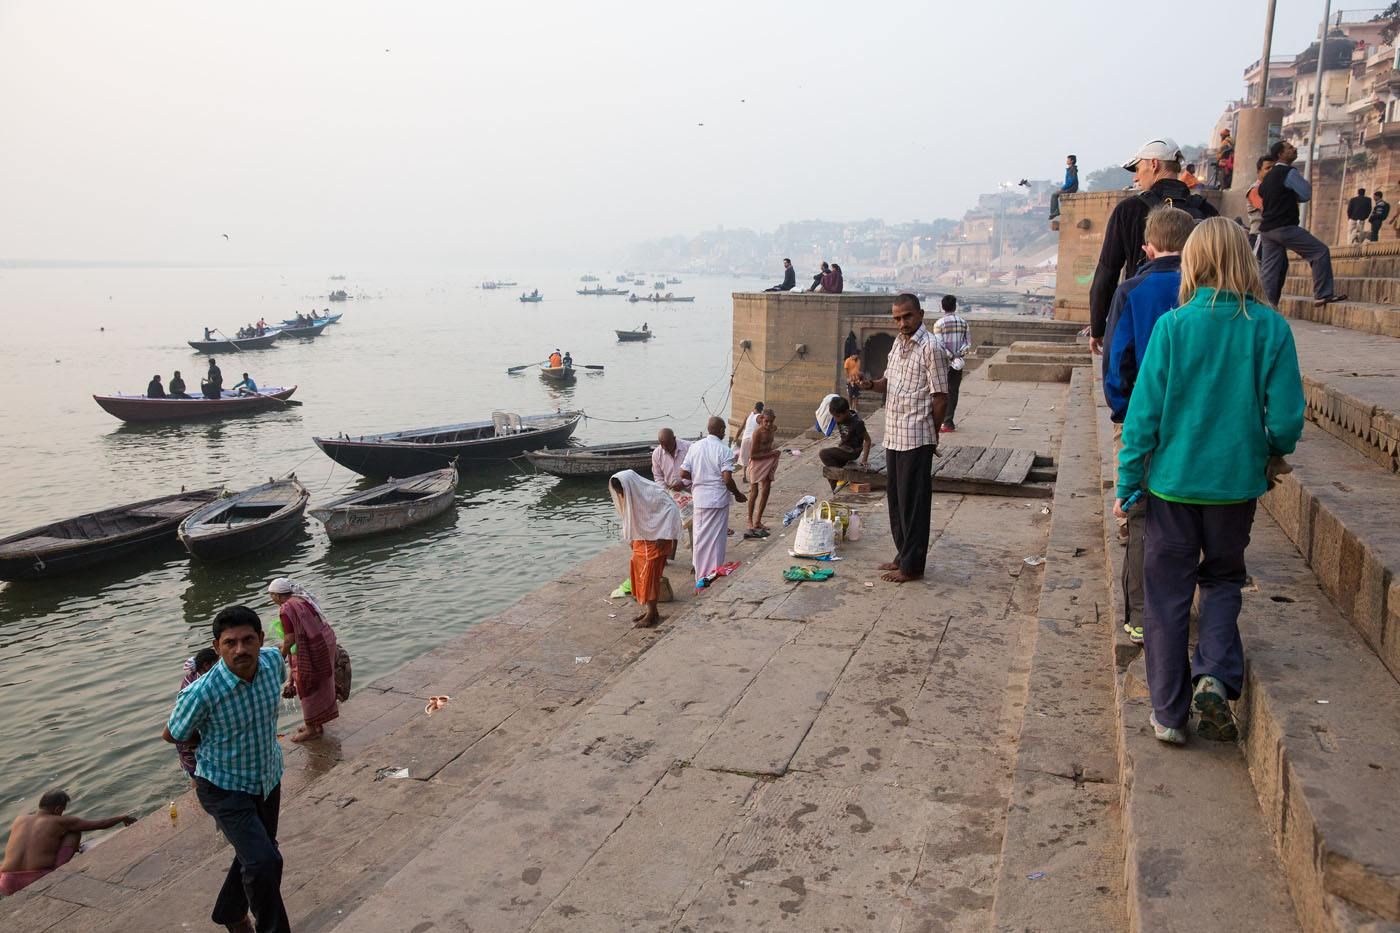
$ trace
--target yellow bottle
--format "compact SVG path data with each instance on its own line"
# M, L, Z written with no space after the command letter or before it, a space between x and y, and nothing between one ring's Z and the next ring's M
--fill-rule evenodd
M178 820L178 812L176 804L173 800L169 808L169 816L172 824L176 824Z

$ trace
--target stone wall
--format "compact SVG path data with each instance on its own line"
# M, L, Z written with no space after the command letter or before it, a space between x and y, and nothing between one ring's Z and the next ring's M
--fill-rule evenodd
M1056 319L1084 323L1089 321L1089 292L1109 214L1129 192L1117 190L1078 193L1064 196L1060 199L1059 238L1056 291L1054 305Z

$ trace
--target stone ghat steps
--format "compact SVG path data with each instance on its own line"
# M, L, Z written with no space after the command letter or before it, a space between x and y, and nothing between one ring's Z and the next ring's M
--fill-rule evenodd
M1121 648L1122 589L1119 584L1123 555L1111 516L1104 521L1111 599L1107 612L1120 659L1130 658L1119 674L1120 749L1129 911L1136 929L1192 929L1211 926L1208 914L1196 914L1196 904L1220 905L1232 915L1249 904L1249 929L1327 931L1400 929L1400 767L1400 684L1330 596L1324 573L1314 575L1279 523L1261 509L1256 519L1248 558L1252 583L1245 591L1241 622L1248 663L1245 690L1236 708L1246 735L1240 747L1195 740L1183 749L1164 746L1151 736L1143 661L1132 648ZM1378 468L1312 427L1301 449L1320 448L1319 457L1347 457ZM1277 899L1281 879L1293 903L1287 912ZM1112 458L1105 450L1103 482L1112 483ZM1100 445L1112 446L1112 434L1100 433Z
M1400 276L1340 275L1334 271L1335 288L1353 301L1365 303L1400 304ZM1310 273L1296 274L1296 270L1290 270L1295 274L1290 274L1285 281L1284 291L1286 295L1303 297L1312 295L1312 283Z
M1292 323L1303 375L1308 419L1392 473L1400 468L1400 344L1391 338L1337 329L1304 322Z
M1393 277L1400 276L1400 254L1395 251L1394 244L1387 243L1388 250L1386 254L1374 254L1356 255L1354 249L1335 247L1331 250L1331 256L1334 276L1385 277ZM1310 266L1295 255L1290 254L1289 276L1307 277L1310 286Z
M1287 459L1294 469L1261 502L1308 563L1319 583L1393 677L1400 677L1400 545L1400 529L1395 510L1400 503L1400 478L1314 425L1308 425L1297 451Z
M1281 297L1278 310L1287 317L1350 330L1391 337L1400 337L1400 306L1378 303L1370 303L1348 300L1319 306L1315 304L1309 291L1307 297L1285 294Z

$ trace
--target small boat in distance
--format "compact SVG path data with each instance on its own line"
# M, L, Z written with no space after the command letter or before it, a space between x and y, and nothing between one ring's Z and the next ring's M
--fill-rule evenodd
M606 288L600 285L592 288L576 289L577 294L581 295L600 296L618 296L630 294L626 288Z
M666 284L680 284L683 282L679 277L671 276L666 279Z
M199 352L208 354L267 349L272 347L282 334L281 329L272 329L259 336L235 339L228 338L186 341L192 348Z
M177 527L186 517L218 497L222 490L213 488L158 497L81 515L42 526L0 539L0 580L41 579L80 570L142 552L163 541L174 539Z
M629 280L628 276L624 275L616 275L615 278L615 282L619 284L626 284Z
M656 293L650 295L638 296L634 294L629 296L628 300L630 303L643 302L661 303L694 302L695 296L676 296L669 292L664 295Z
M537 303L543 301L543 295L537 290L535 290L530 293L522 293L519 298L519 301L523 303Z
M585 282L595 282L599 281L598 277L590 274L587 274L580 277L580 281Z
M309 325L293 326L283 326L280 330L283 336L289 338L312 338L320 335L332 322L328 319L320 319Z
M287 401L297 389L296 385L289 387L262 387L256 394L240 394L230 391L224 391L219 399L210 399L199 396L184 399L174 398L150 398L144 395L93 395L94 399L101 408L119 419L129 422L177 421L240 415L271 410L282 410L301 403Z
M333 281L342 281L346 279L346 276L342 274L339 274L328 277Z
M394 479L368 490L353 493L311 510L310 514L323 524L330 541L351 539L400 530L425 521L448 510L452 506L458 480L455 466L401 479Z
M346 291L342 290L337 290L330 293L328 300L335 302L338 301L346 301L349 297Z
M645 329L632 331L624 330L616 330L617 339L621 342L637 342L646 341L652 338L653 334L650 330Z
M658 280L652 284L653 286L658 292L665 287L666 283L664 280Z
M312 439L327 456L349 469L367 477L412 476L446 467L455 460L459 469L476 464L505 461L526 451L563 443L572 435L582 417L582 412L563 411L527 417L506 412L495 412L490 420L358 436L316 437Z
M544 449L525 453L526 459L539 470L561 477L605 477L622 470L632 469L647 476L651 475L651 456L655 442L634 442L599 445L578 448Z
M197 510L180 523L178 537L192 556L202 560L220 560L259 552L284 541L302 526L309 494L294 476L283 480L273 480L216 501Z

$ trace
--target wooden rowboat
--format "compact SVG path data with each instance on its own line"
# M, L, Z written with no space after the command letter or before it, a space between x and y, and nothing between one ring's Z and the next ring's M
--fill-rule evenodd
M221 489L204 489L163 496L82 515L28 530L0 540L0 579L12 580L45 578L83 569L145 551L164 540L173 540L178 525L188 516L217 497Z
M202 340L195 340L187 341L189 345L197 351L202 353L229 352L236 352L271 348L282 335L282 331L274 329L266 332L262 336L234 339Z
M312 338L320 335L331 322L329 319L320 319L310 325L301 325L283 326L280 330L282 336L289 338Z
M617 339L621 342L633 342L646 341L652 339L653 333L648 330L644 331L634 331L616 330Z
M319 448L331 458L347 468L366 476L412 476L446 467L455 460L459 467L507 460L526 451L563 443L571 436L582 417L581 412L559 412L529 417L498 411L490 420L369 435L312 438Z
M452 506L456 490L458 475L455 466L402 479L394 479L368 490L357 492L311 510L310 514L323 524L331 541L351 539L404 529L441 514Z
M651 454L656 445L652 442L631 442L575 448L546 449L529 452L525 456L536 469L561 477L606 477L622 470L631 469L648 476L651 472Z
M309 492L293 477L288 479L271 481L214 502L189 515L179 526L178 537L192 556L204 560L219 560L259 552L288 539L302 525Z
M547 381L558 383L564 383L569 382L575 379L575 369L571 366L565 366L553 367L543 364L540 368L540 375Z
M240 415L271 410L282 410L301 403L288 403L287 399L296 391L297 386L285 387L263 387L257 394L243 395L225 391L220 399L207 399L200 396L182 399L176 398L149 398L143 395L130 395L92 396L98 405L110 414L126 422L152 422L189 420Z

